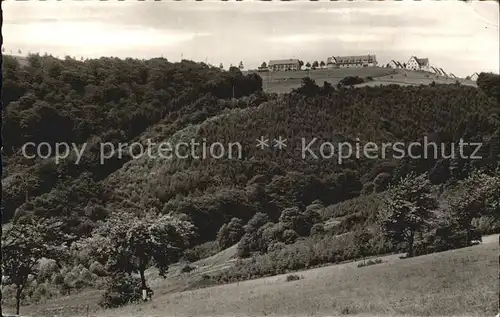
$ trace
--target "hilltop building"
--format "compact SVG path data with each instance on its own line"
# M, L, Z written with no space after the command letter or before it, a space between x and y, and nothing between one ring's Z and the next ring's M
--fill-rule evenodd
M300 64L298 59L288 59L286 60L270 60L268 64L268 69L271 71L296 71L300 69Z
M403 69L404 67L399 61L391 60L389 64L390 69L391 68L398 69Z
M444 70L443 68L435 67L429 67L427 71L431 72L432 73L437 75L446 77L450 77Z
M406 68L412 70L418 70L429 71L430 66L429 63L429 59L427 58L418 58L415 56L411 56L409 60L406 64Z
M269 70L270 69L266 66L268 65L264 66L259 66L257 70L259 71L257 72L268 72Z
M377 66L376 55L361 55L359 56L332 56L327 58L327 64L326 62L328 68L333 68L356 67L372 67Z
M433 73L437 75L443 75L439 69L440 68L434 67L430 67L429 70L429 72Z

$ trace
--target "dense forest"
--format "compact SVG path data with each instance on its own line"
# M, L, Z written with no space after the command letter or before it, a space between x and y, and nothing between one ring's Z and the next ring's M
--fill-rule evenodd
M165 275L170 264L181 260L194 261L236 244L241 262L223 274L210 277L214 282L226 282L401 250L411 256L469 245L486 233L500 232L500 130L499 75L481 73L477 81L479 89L458 84L402 87L397 85L358 88L341 84L334 88L326 82L321 86L306 77L301 87L288 94L265 94L258 74L243 75L236 67L228 71L187 60L174 64L162 58L146 60L107 58L81 61L31 55L23 68L14 58L3 57L3 217L5 241L3 273L7 278L4 289L19 305L89 287L105 289L102 306L116 306L141 297L137 289L148 288L145 271L153 266ZM377 158L351 157L339 162L340 153L330 153L328 160L301 156L301 143L316 138L311 150L318 153L323 142L375 143L432 141L438 144L438 153L457 153L459 140L483 144L477 153L482 159L434 157L416 159L409 156L425 152L421 147L396 159L392 150ZM242 158L185 158L135 157L129 147L123 156L113 155L101 163L100 143L188 142L193 139L206 142L240 142ZM79 162L74 154L59 162L54 157L29 159L22 153L24 143L56 145L62 141L86 147ZM287 149L255 147L257 138L287 138ZM471 155L475 147L467 147L464 154ZM26 155L34 155L32 146ZM412 208L400 207L412 203Z

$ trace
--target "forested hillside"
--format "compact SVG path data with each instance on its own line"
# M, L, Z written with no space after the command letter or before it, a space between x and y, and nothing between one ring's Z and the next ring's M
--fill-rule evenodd
M23 263L23 257L10 261L6 271L13 289L22 289L28 302L88 287L105 287L104 307L127 303L113 296L128 287L130 300L141 296L134 289L136 281L125 273L139 273L139 288L147 288L144 271L154 266L165 274L169 265L181 259L195 260L237 243L240 258L253 257L253 262L242 262L226 275L213 277L216 282L247 278L403 249L411 256L472 244L479 234L499 231L500 108L498 75L481 74L477 88L457 84L404 87L393 85L381 87L320 86L306 78L301 87L287 95L264 94L259 75L244 75L236 68L226 71L189 61L171 63L164 59L143 60L106 58L82 61L33 55L25 68L9 57L4 58L3 129L4 166L3 185L4 223L12 224L11 232L25 232L42 223L52 223L43 237L27 238L31 245L44 241L51 248L35 255L23 248L25 258L50 256L55 265L38 267L39 263ZM242 156L237 158L177 158L113 156L100 163L100 143L188 142L192 139L205 142L240 142ZM435 157L416 159L409 156L424 153L422 146L395 158L393 149L375 158L350 156L338 160L343 153L327 151L328 158L317 158L300 150L305 139L308 143L315 138L312 153L320 153L324 142L357 144L392 142L436 142L438 153L457 154L459 141L482 143L477 159ZM78 165L75 154L58 163L53 159L26 159L21 147L28 142L55 144L59 142L87 144ZM405 223L412 238L390 226L392 221L402 221L397 215L402 202L413 202L427 223ZM11 257L27 241L19 241L11 234L5 257ZM272 140L281 136L287 139L286 148L272 147ZM256 147L256 139L269 138L271 145L267 150ZM463 154L471 155L475 148L468 146ZM33 273L40 268L44 273L35 278ZM459 200L468 192L470 200ZM24 265L26 269L21 272L15 268Z
M239 97L258 91L261 86L261 78L255 75L244 76L236 68L230 72L222 72L217 68L188 61L174 64L164 59L154 59L145 61L104 58L82 62L71 59L61 60L48 56L31 55L28 59L30 65L21 68L16 59L7 56L4 61L3 125L4 167L3 181L4 187L4 221L11 219L16 208L31 198L51 192L59 194L51 196L63 195L73 183L81 187L88 181L93 190L100 191L99 182L118 169L130 158L125 154L119 160L108 159L101 165L98 156L100 143L132 142L149 128L161 121L166 136L190 124L198 123L209 117L216 115L227 106L223 103L216 103L211 106L199 101L209 99ZM75 158L71 157L57 165L50 159L43 161L23 158L21 146L29 142L37 144L47 142L53 149L58 142L81 144L87 143L84 154L79 164L75 164ZM34 154L34 147L27 147L28 155ZM95 191L91 196L99 199ZM74 200L60 197L65 201ZM85 201L90 196L82 196Z

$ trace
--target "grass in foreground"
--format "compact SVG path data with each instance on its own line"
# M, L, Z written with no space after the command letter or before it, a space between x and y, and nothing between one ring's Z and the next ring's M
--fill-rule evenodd
M97 316L276 316L300 316L309 315L318 316L347 315L420 316L494 316L497 311L498 261L498 243L491 242L472 247L403 260L395 256L383 257L384 263L357 269L357 262L320 268L301 272L302 279L287 283L287 275L283 275L185 292L168 294L156 297L152 302L101 312Z

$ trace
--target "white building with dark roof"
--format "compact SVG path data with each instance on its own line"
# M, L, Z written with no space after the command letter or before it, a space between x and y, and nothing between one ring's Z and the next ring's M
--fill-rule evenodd
M429 60L428 58L418 58L415 56L411 56L409 60L406 64L406 68L412 70L420 70L429 71L430 67Z
M285 60L270 60L267 66L270 71L295 71L300 69L300 64L298 59L289 59Z
M373 67L377 66L377 61L375 55L361 55L357 56L332 56L327 58L327 67L330 68L355 67Z

